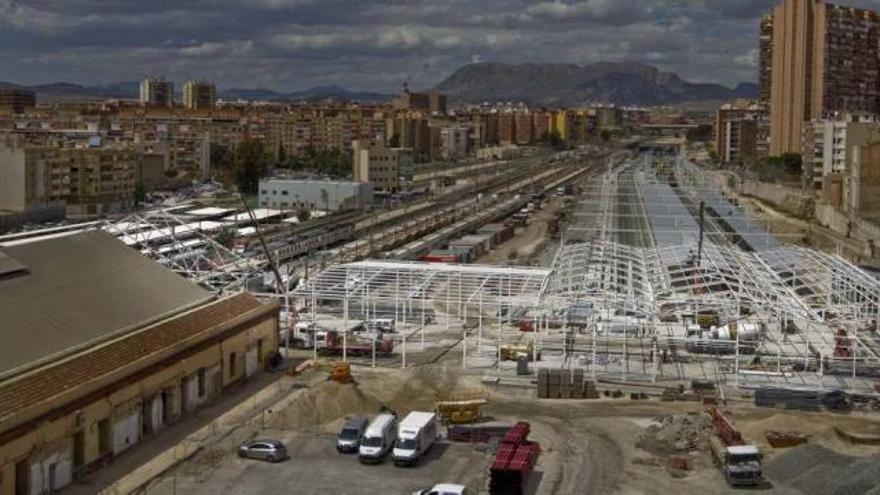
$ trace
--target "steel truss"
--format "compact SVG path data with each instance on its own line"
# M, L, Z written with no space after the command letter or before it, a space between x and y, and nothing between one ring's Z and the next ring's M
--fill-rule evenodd
M214 240L205 230L214 230L219 224L211 221L209 229L186 220L166 210L154 210L130 215L118 221L104 223L101 228L126 244L188 279L215 293L222 294L246 290L248 281L261 276L265 261L245 258L234 253Z
M345 320L352 318L351 308L388 308L402 326L416 324L424 347L426 326L418 314L428 308L446 317L446 331L454 319L462 340L463 365L483 366L487 357L495 357L490 365L502 372L502 346L529 344L545 354L538 366L584 367L593 374L655 380L703 378L731 382L743 387L762 386L843 389L871 393L880 368L877 322L880 317L880 282L839 256L779 243L742 213L727 204L696 168L682 162L661 164L646 160L627 163L597 179L596 188L602 192L579 205L578 224L569 230L549 269L368 261L331 266L297 288L293 296L312 308L312 316L335 305L345 307ZM726 212L727 232L715 223L700 247L693 207L702 200ZM710 336L696 324L698 314L711 313L719 319ZM761 328L753 341L731 336L737 328ZM515 329L525 321L537 332L524 334ZM403 332L405 367L407 334ZM361 310L358 318L371 313Z

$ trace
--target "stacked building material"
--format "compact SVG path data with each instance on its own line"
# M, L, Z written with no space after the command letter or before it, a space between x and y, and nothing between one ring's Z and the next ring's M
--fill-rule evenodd
M765 387L755 391L755 403L757 407L779 408L818 412L822 409L822 405L819 393L815 391L806 391L769 388Z
M539 370L538 376L537 397L551 399L594 399L599 397L595 384L592 380L585 379L584 371L580 369L570 370L548 369L544 368Z
M490 495L516 495L524 493L528 478L536 462L540 448L539 444L528 440L530 425L526 422L519 422L507 432L500 445L495 458L490 468L490 476L489 487Z

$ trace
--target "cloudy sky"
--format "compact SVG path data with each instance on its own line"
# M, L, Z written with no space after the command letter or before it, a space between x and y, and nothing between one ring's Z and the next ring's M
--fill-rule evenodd
M162 75L178 81L195 76L215 80L221 88L237 87L294 90L333 83L355 89L395 92L408 79L413 87L432 87L459 66L474 61L517 63L534 62L583 64L598 61L641 61L674 71L691 80L732 85L756 79L758 18L777 2L771 0L459 0L0 0L0 80L28 84L64 81L93 84L135 80L150 75ZM850 4L880 7L880 0L852 0Z

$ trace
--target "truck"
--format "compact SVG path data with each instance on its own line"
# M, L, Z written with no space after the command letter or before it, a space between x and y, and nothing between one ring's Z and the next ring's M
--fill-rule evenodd
M399 423L396 443L392 453L392 460L396 466L415 465L429 450L437 440L439 436L439 429L436 413L412 411Z
M740 445L728 446L718 435L712 435L710 439L711 450L716 464L721 468L724 473L727 484L732 487L743 486L759 486L763 481L761 464L762 456L757 447L753 445Z
M745 486L759 486L764 483L761 464L762 456L756 445L745 445L741 434L736 430L731 422L719 409L712 407L707 411L717 432L710 437L710 445L716 465L720 467L724 473L726 481L730 487Z
M342 333L330 330L323 334L318 333L318 352L325 356L329 356L342 355L345 347L346 354L352 356L372 356L374 350L377 355L386 356L391 355L393 348L393 341L390 339L383 339L376 337L367 340L354 337L355 336L348 337L344 343Z

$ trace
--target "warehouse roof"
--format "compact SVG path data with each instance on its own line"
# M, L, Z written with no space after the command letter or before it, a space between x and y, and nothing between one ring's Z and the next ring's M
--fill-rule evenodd
M146 325L210 300L212 295L166 268L141 255L106 233L99 231L86 231L72 235L1 247L0 255L7 270L0 274L0 337L4 344L0 349L0 379L52 359L56 359L76 349Z
M83 391L103 381L113 372L134 372L160 359L184 344L194 345L221 329L241 321L277 313L277 305L263 305L250 295L243 293L211 303L98 346L29 374L0 383L0 423L15 415L77 390Z

